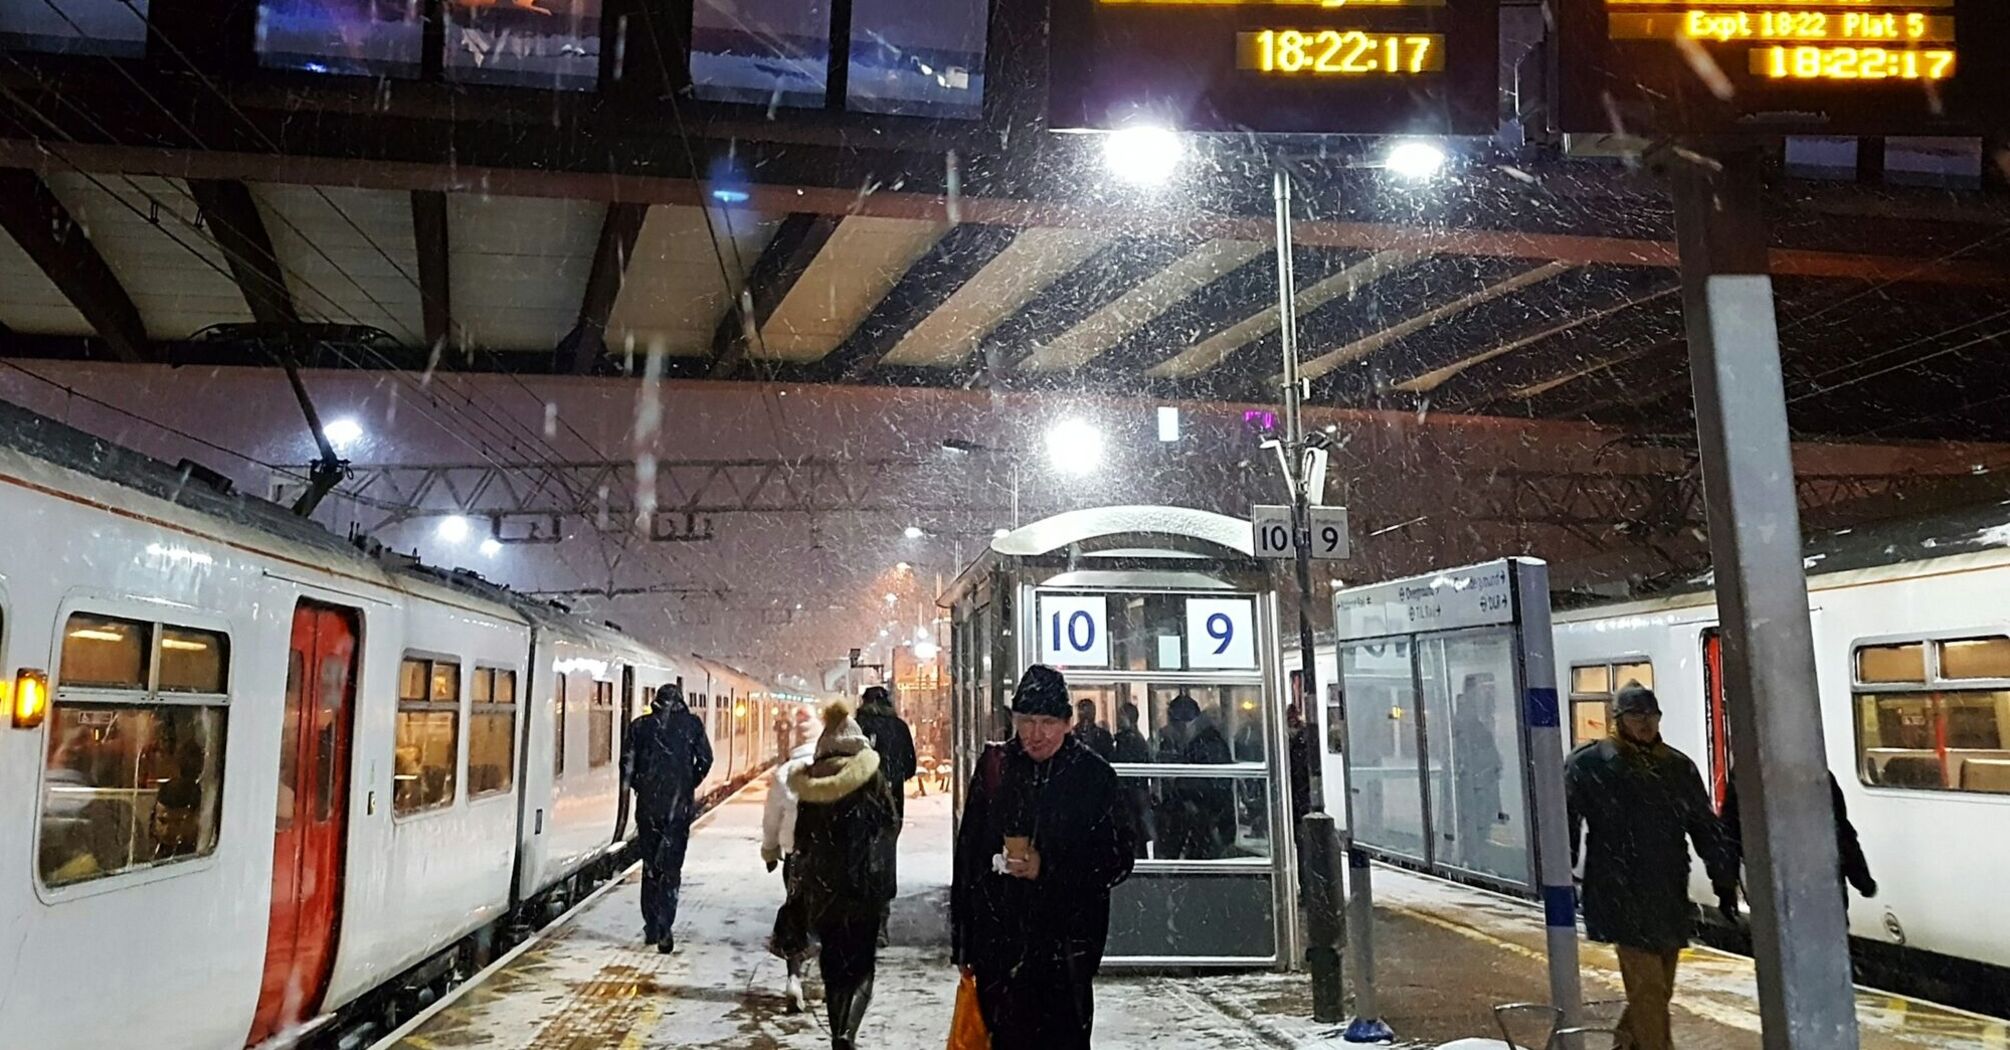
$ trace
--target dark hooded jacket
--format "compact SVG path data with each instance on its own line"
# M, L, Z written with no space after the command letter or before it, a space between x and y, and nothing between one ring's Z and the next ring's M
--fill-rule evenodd
M865 913L884 907L896 894L895 874L885 861L896 824L895 811L881 756L869 749L850 755L829 755L790 773L789 785L798 798L794 838L796 853L802 866L802 894L807 913L815 919L839 909Z
M666 684L658 693L649 716L637 721L630 729L625 761L630 783L636 792L638 824L646 830L687 823L696 815L695 790L712 768L713 752L703 723L687 708L680 689Z
M861 705L854 717L881 758L880 772L891 787L896 798L904 797L904 784L916 775L917 759L910 728L898 715L889 700L877 700Z
M1689 898L1690 840L1703 860L1713 885L1722 886L1735 882L1735 864L1697 769L1688 757L1662 742L1644 746L1614 737L1582 746L1566 760L1566 793L1573 863L1578 859L1581 829L1590 826L1583 850L1583 896L1586 933L1592 940L1659 952L1686 947L1694 928L1695 909Z
M1089 976L1099 967L1108 931L1111 889L1129 877L1134 861L1131 824L1122 807L1117 776L1111 766L1070 734L1047 764L1035 764L1016 740L987 747L972 778L956 841L951 915L953 959L981 970L1004 971L1025 963L1066 966ZM1041 858L1040 878L1031 881L993 872L992 858L1001 852L1008 829L1030 835Z

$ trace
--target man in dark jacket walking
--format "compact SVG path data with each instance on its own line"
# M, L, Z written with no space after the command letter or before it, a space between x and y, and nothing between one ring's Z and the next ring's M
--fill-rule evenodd
M1845 798L1833 774L1829 774L1840 870L1839 881L1845 882L1866 898L1874 898L1878 891L1877 883L1871 873L1856 830L1849 818ZM1724 830L1734 861L1742 863L1743 857L1741 820L1735 774L1729 778L1721 812ZM1728 908L1726 919L1735 922L1735 908Z
M1093 985L1107 941L1111 889L1129 876L1133 863L1130 821L1124 816L1116 772L1069 731L1070 710L1065 679L1050 667L1034 666L1021 679L1012 702L1015 739L987 747L972 778L956 843L951 915L953 960L974 976L979 1004L995 1050L1088 1050L1094 1018Z
M1577 749L1566 762L1566 788L1573 861L1578 857L1580 829L1590 826L1584 849L1583 899L1586 934L1593 940L1615 944L1628 1004L1619 1021L1620 1046L1641 1050L1671 1050L1670 1010L1679 953L1693 933L1695 910L1688 897L1689 851L1685 839L1692 840L1720 897L1734 890L1736 867L1694 762L1660 739L1661 713L1655 693L1635 683L1617 693L1612 736Z
M625 761L637 801L638 851L644 865L642 904L646 940L666 954L674 950L674 927L681 886L681 872L689 840L691 821L696 817L695 790L712 768L713 754L703 723L686 707L681 688L674 683L661 685L652 701L651 714L631 727Z
M882 855L879 859L890 878L897 878L898 839L904 824L906 785L916 774L917 759L910 728L897 714L888 691L884 686L873 686L864 690L855 720L880 758L880 773L891 789L895 819L891 833L878 838ZM877 936L879 946L888 946L887 916L883 914Z

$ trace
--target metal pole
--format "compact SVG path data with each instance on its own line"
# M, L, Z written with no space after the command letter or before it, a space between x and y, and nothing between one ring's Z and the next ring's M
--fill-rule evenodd
M1693 156L1675 158L1672 175L1684 305L1735 756L1734 768L1741 804L1764 1046L1770 1050L1848 1050L1859 1046L1831 799L1820 714L1801 541L1756 149L1742 146L1709 161Z
M1342 1037L1348 1043L1393 1043L1394 1034L1390 1026L1381 1018L1375 984L1375 968L1372 931L1373 914L1370 858L1365 851L1350 844L1347 851L1349 894L1347 919L1349 959L1355 993L1353 1018L1348 1022Z
M1305 446L1301 408L1302 394L1297 347L1296 292L1292 242L1291 185L1289 175L1280 165L1273 177L1285 430L1283 463L1292 504L1301 664L1299 697L1301 718L1316 718L1317 679L1312 614L1311 544L1308 497L1303 460ZM1308 813L1300 830L1307 923L1306 965L1312 980L1315 1021L1338 1022L1345 1017L1340 947L1345 931L1341 914L1338 838L1323 803L1323 779L1316 754L1308 759ZM1288 750L1284 790L1289 791Z
M1548 572L1545 563L1520 558L1511 561L1522 656L1522 687L1533 800L1538 872L1544 906L1552 1006L1560 1012L1562 1028L1582 1026L1582 994L1576 920L1576 896L1571 859L1564 775L1566 748L1555 672ZM1578 1050L1575 1041L1566 1050Z

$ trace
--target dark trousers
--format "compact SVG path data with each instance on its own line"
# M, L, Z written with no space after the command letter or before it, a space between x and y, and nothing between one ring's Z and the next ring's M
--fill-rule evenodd
M681 886L681 876L690 837L689 821L661 825L643 824L638 827L638 845L643 864L641 904L645 927L645 939L651 943L659 943L672 936L678 909Z
M992 1050L1090 1050L1094 1018L1093 981L1100 964L1100 951L1080 944L1037 954L1016 967L977 966L975 977L979 1006L990 1034Z
M884 906L875 908L830 908L814 923L819 943L819 963L827 991L836 992L854 989L874 975L877 955L877 933L885 910Z

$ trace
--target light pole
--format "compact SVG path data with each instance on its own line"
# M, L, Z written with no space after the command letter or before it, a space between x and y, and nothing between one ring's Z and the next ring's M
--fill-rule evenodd
M990 457L1003 458L1008 464L1010 471L1010 509L1011 527L1015 529L1020 526L1020 482L1021 468L1019 454L1014 450L992 446L967 439L952 437L941 441L941 447L946 450L961 454L983 453Z

